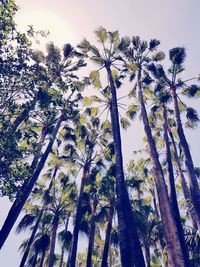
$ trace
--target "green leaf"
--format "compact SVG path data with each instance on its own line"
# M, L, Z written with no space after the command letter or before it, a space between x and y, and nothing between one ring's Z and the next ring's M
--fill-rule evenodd
M182 112L185 110L186 106L181 102L179 102L178 105L179 111Z
M80 123L81 125L85 125L86 123L86 118L82 115L80 115Z
M164 59L165 57L165 53L161 51L157 52L157 53L153 55L152 60L158 62L156 61L160 61Z
M80 48L83 53L87 53L90 49L90 45L89 40L88 42L85 38L78 46L78 48Z
M130 125L130 122L125 118L121 118L120 123L121 121L121 125L123 129L127 129Z
M74 81L74 83L73 83L76 88L79 92L82 92L84 89L84 84L83 83L78 81Z
M113 31L115 32L108 32L109 37L111 42L114 43L118 41L119 39L119 35L118 31Z
M102 102L101 98L100 98L96 96L91 96L91 100L95 102L99 102L98 103Z
M131 71L136 72L137 70L138 69L136 64L132 63L131 63L127 65L129 66L128 67Z
M95 32L95 33L97 37L100 42L105 42L107 39L108 38L106 29L102 27L99 27Z
M107 120L102 123L102 128L105 129L110 129L111 127L111 125L109 121Z
M102 66L104 63L103 59L100 58L102 57L95 56L91 56L90 58L92 62L98 65L98 66Z
M123 37L120 42L118 46L118 48L120 51L124 51L129 47L130 43L130 38L128 37Z
M90 51L91 50L94 55L95 53L95 56L100 57L100 55L99 51L95 46L91 45L90 47Z
M83 105L86 106L90 106L92 103L92 101L90 97L84 97L83 100Z
M136 115L138 110L139 110L139 106L137 105L132 104L132 105L129 106L127 112L126 111L127 116L131 119L134 119Z
M98 89L102 87L101 84L100 79L100 75L98 71L92 71L90 74L89 78L94 87Z
M99 112L99 109L96 107L92 107L91 110L91 115L93 116L97 116Z
M118 77L118 73L116 69L112 69L112 76L114 80Z
M189 106L186 110L186 116L188 120L192 122L196 122L199 121L199 117L197 111L194 109L190 107Z

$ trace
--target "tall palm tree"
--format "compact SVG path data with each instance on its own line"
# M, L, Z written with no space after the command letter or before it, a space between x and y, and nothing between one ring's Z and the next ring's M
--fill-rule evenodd
M69 252L72 239L72 233L68 230L68 226L70 217L70 212L69 212L66 219L65 225L65 229L58 234L58 239L61 243L61 255L59 265L59 267L63 267L64 261L64 254L66 249Z
M50 109L55 109L53 104L57 105L61 111L58 119L52 134L49 142L39 162L37 163L38 157L34 158L33 162L34 167L36 167L30 177L25 184L23 188L19 199L16 199L13 204L4 223L0 232L1 241L0 244L0 248L2 247L8 236L25 203L31 192L44 166L50 152L54 144L57 135L60 130L61 125L64 120L72 120L76 118L77 112L77 103L81 97L79 92L80 86L69 76L71 75L76 78L72 72L77 70L84 65L83 60L77 60L79 61L72 60L70 64L65 64L68 58L74 59L74 49L68 44L64 47L63 60L61 60L60 50L51 43L46 59L46 64L49 70L50 74L55 76L55 72L59 67L59 74L53 79L56 83L61 92L63 91L63 97L56 91L54 94L56 101L54 101L49 97L45 90L40 90L43 97L39 98L43 101L42 107L44 108L50 104ZM68 88L67 91L63 89L63 86ZM57 83L57 78L59 80Z
M64 118L64 113L62 113L59 118L56 125L50 141L39 163L28 184L24 189L22 193L23 193L20 199L15 201L12 206L1 229L0 234L1 239L0 244L0 248L2 247L8 236L21 211L33 188L35 183L37 180L43 168L47 158L52 148L57 134L60 128L62 122Z
M116 202L115 183L114 179L115 175L115 165L111 165L106 174L107 175L102 178L100 190L101 196L101 197L105 202L104 207L106 208L107 214L107 226L105 236L104 246L103 248L101 266L103 267L107 267L108 265L108 259L110 247L111 238L111 234L113 222L115 211Z
M99 70L103 68L106 72L108 80L111 98L110 105L112 132L114 141L116 162L116 189L118 201L117 209L118 217L118 224L120 244L121 262L123 267L128 266L145 266L143 255L139 241L132 211L127 190L125 185L123 165L123 161L121 143L121 139L118 109L116 91L116 75L115 64L118 60L120 63L122 59L119 54L120 52L119 47L126 49L127 46L126 37L120 41L118 32L107 32L105 28L100 27L96 32L98 42L101 44L101 48L99 49L85 40L79 45L83 52L90 56L88 57L100 66L98 71L95 71L90 74L90 80L96 88L101 88L101 84L99 78Z
M186 55L184 47L175 47L169 51L170 60L172 64L170 70L171 77L170 75L169 78L164 69L161 65L156 65L152 64L149 69L151 70L154 75L158 80L162 79L162 83L167 87L168 86L170 90L173 101L177 130L181 146L182 146L185 158L185 164L188 172L189 178L189 187L192 200L193 204L197 217L197 222L199 226L200 220L200 196L199 187L197 179L193 161L187 140L185 134L183 127L180 113L179 102L179 98L177 94L177 89L182 87L185 83L179 79L178 80L178 75L183 72L184 68L183 69L183 65ZM198 116L194 109L185 109L191 113L194 121L198 121ZM187 116L189 115L187 112Z
M150 58L150 53L155 51L160 42L157 40L152 40L148 43L144 41L141 41L139 37L132 37L132 45L127 52L125 52L130 63L134 65L134 71L137 75L136 79L136 87L138 94L138 98L140 103L141 115L143 120L144 128L148 143L150 157L153 167L154 174L156 182L157 193L158 197L161 216L165 232L166 237L168 258L170 266L187 266L184 260L184 256L182 252L180 242L178 237L178 233L173 216L173 214L170 203L165 182L164 177L163 171L159 160L159 156L156 147L155 141L152 134L152 130L151 130L147 112L145 105L144 95L143 90L148 87L152 80L145 71L143 75L143 70L148 63L152 60L156 60L164 58L162 54L153 55L152 54Z
M103 147L99 146L99 143L101 143L101 139L100 137L104 135L104 137L110 133L108 132L106 133L101 127L99 119L92 116L88 122L83 121L84 116L79 117L85 125L78 125L75 129L74 133L67 132L66 136L71 136L74 140L77 147L74 147L70 144L65 148L70 147L71 151L65 158L72 161L73 165L78 163L79 167L83 169L82 174L78 200L75 219L71 249L70 258L70 264L69 262L70 267L75 266L77 249L79 228L82 216L83 217L81 203L82 205L82 200L84 193L84 189L86 181L91 170L91 166L96 163L95 162L101 166L102 162L100 158L103 154ZM81 121L78 122L81 123Z
M169 133L173 148L174 158L175 162L177 166L178 172L181 179L181 184L185 200L189 207L193 206L189 188L187 184L186 180L182 167L181 162L181 158L179 157L177 149L175 139L174 141L174 137L170 128L168 129ZM197 216L194 208L188 208L188 209L193 226L196 230L198 229L197 220Z
M155 112L152 112L159 117L159 110L161 110L161 114L163 122L162 121L163 129L163 138L165 147L166 155L167 173L168 171L167 178L167 183L168 193L172 208L176 225L177 228L180 241L183 254L184 255L187 266L189 266L189 259L188 252L184 237L184 230L181 221L180 212L179 210L177 196L175 184L174 170L173 165L171 151L171 146L169 138L169 130L170 124L169 115L168 117L169 112L167 111L173 112L167 108L167 103L170 102L171 98L170 94L162 90L162 85L158 91L158 85L156 85L156 94L158 101L158 105L155 106L151 109Z

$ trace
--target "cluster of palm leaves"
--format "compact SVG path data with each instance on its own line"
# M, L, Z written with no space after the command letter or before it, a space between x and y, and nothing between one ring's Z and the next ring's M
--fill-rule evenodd
M53 43L48 44L45 52L33 49L32 44L38 35L31 26L26 34L19 33L12 18L17 10L14 1L0 1L0 65L0 130L1 134L0 147L0 193L2 197L7 196L13 202L0 231L0 249L4 244L18 218L17 234L25 230L28 238L19 246L22 253L20 266L60 267L91 266L121 266L125 267L158 266L199 266L200 259L199 254L200 195L198 182L199 170L194 164L185 132L186 127L193 128L198 125L199 118L195 109L188 106L186 97L197 98L200 92L200 87L191 80L184 80L184 63L186 56L184 47L176 47L169 51L170 68L166 70L165 54L159 50L159 40L142 41L138 36L120 38L118 31L110 32L102 27L96 29L97 47L85 39L75 48L68 43L61 50ZM144 126L144 147L134 153L126 169L123 160L121 129L125 128L131 137L131 131L137 131L138 122ZM89 73L83 77L82 67L87 68ZM95 93L88 95L88 89ZM128 145L128 139L123 145ZM91 66L96 69L91 71Z

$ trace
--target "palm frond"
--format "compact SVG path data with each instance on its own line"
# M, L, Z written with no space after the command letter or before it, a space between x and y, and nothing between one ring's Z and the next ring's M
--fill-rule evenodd
M22 232L23 231L24 231L33 224L34 220L35 222L36 215L32 214L26 214L21 220L18 225L16 229L16 233L18 234Z
M185 48L183 47L176 47L172 49L169 52L169 57L173 64L181 65L184 61L186 57L186 55Z
M190 107L189 107L187 108L186 109L186 116L189 121L194 122L198 122L199 121L199 117L197 111L194 109Z

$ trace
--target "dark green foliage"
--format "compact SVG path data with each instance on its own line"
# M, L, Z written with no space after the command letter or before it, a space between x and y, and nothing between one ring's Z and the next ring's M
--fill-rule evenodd
M73 46L72 48L71 44L68 43L64 45L63 49L63 53L65 58L69 58L67 57L72 53L73 49Z
M37 239L36 240L34 243L34 247L35 251L40 252L38 253L42 253L42 252L47 250L49 246L50 242L50 236L47 234L45 234L43 235Z
M189 97L195 97L197 94L198 93L200 92L200 87L194 84L185 89L183 93L187 95Z
M17 227L17 228L16 232L19 233L26 230L26 229L32 225L35 220L35 217L37 217L33 214L26 214L21 220Z
M183 64L184 61L186 57L185 48L183 47L176 47L172 49L170 49L169 54L170 59L174 65L175 64L179 65Z
M156 47L160 45L160 41L156 39L152 39L151 41L150 39L149 46L149 50L151 51L155 49Z
M194 122L198 122L199 121L199 117L197 111L194 109L190 107L189 107L187 108L186 109L186 116L189 121Z

